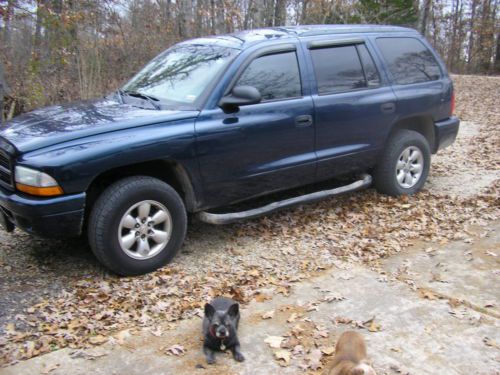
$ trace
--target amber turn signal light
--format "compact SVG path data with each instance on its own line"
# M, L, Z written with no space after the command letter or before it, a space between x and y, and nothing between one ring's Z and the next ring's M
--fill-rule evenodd
M19 191L32 195L37 196L41 196L45 197L56 196L62 195L64 193L61 187L60 186L42 187L37 187L26 185L20 183L16 183L16 186Z

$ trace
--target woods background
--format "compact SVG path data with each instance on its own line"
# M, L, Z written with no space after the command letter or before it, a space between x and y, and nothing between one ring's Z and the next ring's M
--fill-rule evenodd
M9 96L4 105L4 116L9 117L30 109L52 103L91 98L115 89L134 74L143 65L162 50L183 39L212 34L228 33L238 30L280 25L350 23L368 23L401 25L415 28L424 34L444 59L452 73L487 74L500 74L500 29L498 0L233 0L0 0L0 76L2 64L9 89Z

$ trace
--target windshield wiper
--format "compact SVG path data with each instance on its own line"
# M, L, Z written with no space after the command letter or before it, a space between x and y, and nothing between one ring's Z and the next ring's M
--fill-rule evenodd
M119 94L123 97L125 95L126 95L143 99L147 100L155 109L160 110L161 108L159 104L157 102L160 100L152 96L141 93L137 91L125 90L126 91L120 90L118 90Z

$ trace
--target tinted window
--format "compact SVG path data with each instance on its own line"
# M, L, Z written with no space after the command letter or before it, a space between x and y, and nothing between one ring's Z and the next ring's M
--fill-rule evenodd
M300 75L297 60L295 52L287 52L278 54L263 56L253 60L240 77L236 85L247 85L256 87L260 91L263 100L273 100L296 97L302 97Z
M380 80L378 72L373 60L366 47L364 44L358 44L357 47L358 51L363 67L366 79L369 87L377 86L380 84Z
M338 46L311 50L311 54L315 71L316 79L318 87L318 93L321 94L346 91L366 87L366 82L356 48L355 46Z
M378 38L377 43L388 65L389 70L397 84L408 84L436 80L440 78L441 72L439 66L431 52L418 40L413 38Z

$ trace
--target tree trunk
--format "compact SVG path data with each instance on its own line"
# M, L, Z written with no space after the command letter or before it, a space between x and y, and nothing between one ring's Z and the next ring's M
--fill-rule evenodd
M491 19L490 20L490 28L491 32L490 36L492 48L491 47L490 61L489 74L493 73L495 70L495 64L498 57L497 53L495 46L498 46L498 41L496 33L498 29L497 20L498 4L498 0L494 0L494 4L492 10L490 14ZM494 43L496 38L497 44Z
M184 7L183 2L179 2L181 3L177 3L178 12L177 13L177 21L178 35L181 40L186 38L186 15Z
M37 4L36 19L34 39L33 46L33 61L39 61L40 57L41 57L42 35L43 14L45 5L45 0L37 0Z
M275 0L266 0L265 3L266 3L264 19L265 19L265 26L270 27L274 26L274 8Z
M3 121L4 113L4 104L3 100L5 96L9 95L10 90L5 79L4 72L4 70L2 62L0 60L0 125Z
M451 24L452 30L452 35L448 52L448 65L450 72L454 72L455 65L454 67L456 49L456 45L458 22L458 13L460 0L454 0L452 4L452 26Z
M14 0L9 0L7 4L6 13L5 11L4 20L4 29L3 38L5 45L10 45L11 37L11 21L13 16Z
M248 3L246 11L244 18L244 23L243 28L246 29L244 30L249 29L250 22L253 18L254 4L253 0L248 0Z
M310 0L303 0L302 4L301 19L301 24L306 24L307 22L307 8L309 1Z
M496 52L495 65L494 72L495 74L499 74L500 72L500 33L498 34L497 35Z
M273 25L276 26L284 26L286 22L286 0L276 0L275 4Z
M202 0L197 0L195 6L194 12L195 16L195 23L194 27L195 31L195 36L199 38L202 34L203 26L203 10L205 7L204 1Z
M422 35L425 37L427 32L427 27L429 15L432 3L432 0L424 0L424 3L422 8L419 13L420 15L420 20L419 29Z
M478 0L472 0L471 9L471 16L469 26L469 36L467 56L467 71L470 73L474 72L473 71L473 65L472 63L474 51L474 43L475 29L475 25L476 9L478 5Z

